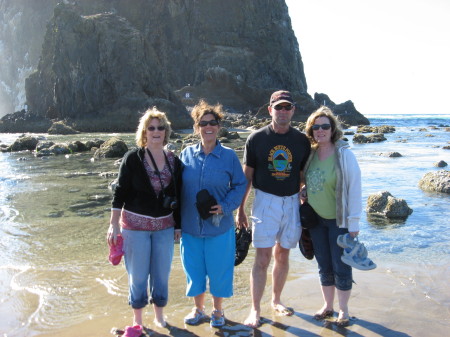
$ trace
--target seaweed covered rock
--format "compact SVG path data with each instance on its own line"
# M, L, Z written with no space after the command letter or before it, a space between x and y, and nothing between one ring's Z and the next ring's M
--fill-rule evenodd
M95 152L94 157L95 158L97 159L102 158L118 158L123 156L128 150L126 143L122 140L116 137L113 137L102 144L99 149Z
M391 193L387 191L383 191L370 195L367 200L367 204L366 209L367 213L374 213L383 215L388 218L406 218L414 211L407 205L406 200L394 197Z
M48 133L54 135L62 135L77 134L78 132L71 127L67 125L62 121L57 121L59 122L54 122L50 128L49 127Z

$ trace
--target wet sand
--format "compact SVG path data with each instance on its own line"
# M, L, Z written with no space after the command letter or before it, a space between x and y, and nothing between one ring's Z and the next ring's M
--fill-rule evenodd
M192 308L192 301L184 296L184 280L180 274L171 280L171 298L165 312L169 325L167 329L156 328L153 322L153 316L151 310L146 310L145 323L147 336L446 336L450 327L450 290L447 283L450 278L450 262L441 265L421 263L407 263L375 261L378 266L375 270L369 271L354 270L355 284L349 305L352 318L350 326L345 328L337 327L332 320L317 322L311 317L322 305L315 260L307 261L300 254L297 249L291 253L291 271L283 293L283 300L286 305L294 308L295 314L290 317L277 316L270 308L270 278L262 302L263 325L257 329L251 329L241 324L248 314L250 302L248 279L252 260L252 256L236 269L236 284L240 284L232 298L224 301L225 314L227 318L227 326L221 329L211 329L208 322L197 326L185 326L182 319ZM106 294L104 303L99 303L99 307L104 307L104 314L88 318L83 322L49 333L41 334L38 336L113 336L110 331L114 327L123 328L132 322L131 311L124 299ZM210 313L211 305L209 296L206 310Z

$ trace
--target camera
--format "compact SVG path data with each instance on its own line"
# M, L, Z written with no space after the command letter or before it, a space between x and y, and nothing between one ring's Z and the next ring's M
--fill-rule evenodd
M177 208L178 206L178 202L176 198L176 197L169 196L165 196L163 200L163 207L167 209L171 209L173 210Z

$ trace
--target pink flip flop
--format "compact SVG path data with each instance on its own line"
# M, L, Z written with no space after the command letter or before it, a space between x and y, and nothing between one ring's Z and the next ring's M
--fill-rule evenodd
M141 336L143 331L143 327L140 325L136 325L134 326L126 326L123 334L122 337L139 337Z
M123 249L123 237L120 235L117 236L117 241L115 245L114 244L110 246L109 259L112 265L117 265L120 263L121 259L124 254Z

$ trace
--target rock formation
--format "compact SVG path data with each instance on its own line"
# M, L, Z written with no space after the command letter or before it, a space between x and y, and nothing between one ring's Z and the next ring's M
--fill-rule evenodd
M0 1L0 7L7 15L0 16L0 25L5 20L13 28L15 12L21 19L20 23L27 27L25 16L41 21L34 34L16 34L16 36L36 36L36 41L28 38L20 50L21 54L27 54L26 45L33 49L32 59L25 62L23 57L17 61L37 70L26 79L26 110L10 115L0 121L0 132L40 131L44 133L55 120L62 120L77 131L134 131L141 113L153 105L167 112L174 128L191 127L191 121L186 109L202 98L214 104L219 101L228 112L256 113L265 106L272 91L282 88L292 91L297 103L298 118L304 119L322 103L307 94L307 86L298 44L292 29L287 7L284 1L269 2L264 0L245 2L237 0L222 1L214 0L146 0L79 0L73 3L63 1L55 6L56 2L48 0L42 8L30 0ZM332 101L329 106L348 124L368 124L367 120L355 109L351 101L336 106ZM7 61L8 69L19 66ZM11 82L21 82L17 75ZM36 65L37 54L41 58Z
M383 215L388 218L395 219L401 218L402 219L407 218L413 211L407 204L405 200L399 198L393 197L391 193L386 191L369 195L367 200L366 213L374 213L378 214Z
M419 181L418 185L422 190L432 192L450 193L450 171L446 170L438 170L440 171L426 173Z

